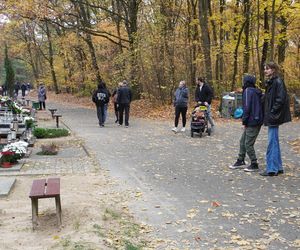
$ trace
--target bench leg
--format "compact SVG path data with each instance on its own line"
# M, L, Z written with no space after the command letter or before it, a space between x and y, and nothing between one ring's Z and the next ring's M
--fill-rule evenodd
M60 117L56 116L56 127L59 128L59 118Z
M61 195L55 197L56 209L56 211L58 224L60 227L62 223L61 214L62 210L61 209L61 205L60 196Z
M35 230L37 225L38 213L38 199L32 198L31 197L32 211L32 220L33 230Z

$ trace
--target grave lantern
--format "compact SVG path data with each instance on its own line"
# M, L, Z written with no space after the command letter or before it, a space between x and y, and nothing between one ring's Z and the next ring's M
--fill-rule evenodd
M7 136L7 142L10 143L12 139L12 135L11 131L8 131Z

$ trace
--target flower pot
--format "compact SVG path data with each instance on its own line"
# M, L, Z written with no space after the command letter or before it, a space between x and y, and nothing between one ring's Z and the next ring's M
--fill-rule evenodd
M2 162L1 165L2 168L11 168L13 164L10 162Z

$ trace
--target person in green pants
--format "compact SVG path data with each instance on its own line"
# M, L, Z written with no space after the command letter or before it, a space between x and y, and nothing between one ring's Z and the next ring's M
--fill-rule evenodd
M239 169L244 168L244 171L249 172L253 172L259 170L257 159L254 147L255 142L260 130L263 123L263 105L262 101L263 97L262 91L255 87L256 77L249 75L245 75L243 79L243 111L242 122L244 126L244 130L242 135L240 139L240 145L238 158L236 162L228 168L235 169ZM250 159L251 163L248 167L245 168L245 159L246 153Z

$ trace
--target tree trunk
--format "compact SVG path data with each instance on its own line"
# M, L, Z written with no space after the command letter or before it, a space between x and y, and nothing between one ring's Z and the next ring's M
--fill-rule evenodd
M231 91L235 91L234 90L236 86L236 77L238 70L238 49L240 44L243 31L246 24L246 21L245 21L242 26L239 32L237 39L237 41L234 53L234 59L233 74L232 78Z
M281 25L280 33L279 31L280 36L278 46L278 64L282 67L285 60L285 54L286 48L288 44L287 39L287 32L288 22L285 14L283 13L282 12L279 20ZM283 4L287 5L287 0L283 0Z
M92 65L94 72L98 84L102 82L102 79L100 73L99 66L98 66L96 54L92 39L92 37L90 33L85 33L85 37L83 37L84 41L87 43L91 57ZM88 9L85 9L84 4L83 2L79 1L74 1L75 0L72 1L77 8L78 13L80 17L80 22L82 26L86 28L91 29L91 25L89 17Z
M259 47L260 31L260 0L257 0L257 15L256 32L256 47L257 61L260 62L260 56ZM261 72L261 67L260 63L256 64L258 65L258 71Z
M51 39L51 34L49 29L48 24L49 23L45 22L46 29L46 33L48 41L48 48L49 58L48 56L50 68L53 84L54 90L57 95L59 92L57 80L55 71L54 66L54 58L53 47Z
M273 0L272 5L272 18L271 33L270 50L270 61L274 61L274 55L275 39L275 20L276 16L275 9L275 1L277 0Z
M190 42L191 46L190 49L190 53L191 57L189 66L190 76L190 82L193 84L195 82L196 74L196 63L195 63L197 56L197 50L198 46L196 45L196 41L198 41L199 37L198 27L194 22L197 18L197 0L188 0L188 7L191 19L188 25L189 30ZM190 24L192 20L193 24L192 27L189 26L191 26Z
M215 66L215 79L218 80L219 80L219 68L220 56L219 52L217 48L218 48L218 41L216 25L215 21L212 18L213 15L211 7L211 0L208 0L208 7L211 23L213 38L213 43L212 41L213 49L217 51L216 55Z
M262 54L260 65L260 79L261 87L265 87L263 86L264 78L264 65L267 59L267 55L269 44L269 37L268 39L269 31L268 13L267 7L265 7L264 12L264 41L263 45Z
M224 41L224 35L223 22L222 18L225 5L225 0L220 0L220 13L221 19L220 23L219 40L220 51L219 66L219 72L220 76L219 79L221 80L221 84L224 78L224 57L223 53Z
M244 41L245 45L244 49L243 68L243 73L248 73L249 69L250 53L249 39L250 25L250 4L249 0L244 0L244 12L245 22L244 33L245 37Z
M199 21L201 29L201 38L204 56L206 74L206 78L207 80L211 85L212 81L212 67L210 51L210 39L208 25L208 0L200 0L202 1L198 1L199 15Z
M138 68L139 68L138 64L137 43L137 34L138 28L137 23L137 19L139 7L141 0L127 0L129 1L122 0L118 0L122 5L123 9L125 13L125 27L128 35L130 55L129 62L130 60L130 72L129 76L133 92L133 95L135 99L139 99L142 92L142 87L140 83L139 82Z

